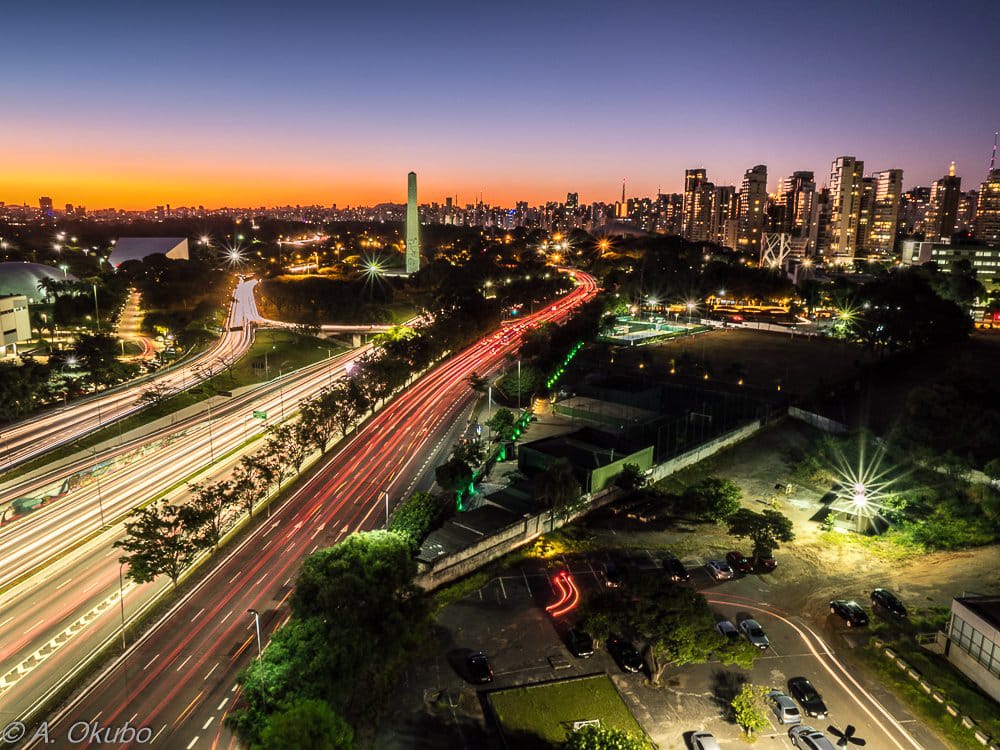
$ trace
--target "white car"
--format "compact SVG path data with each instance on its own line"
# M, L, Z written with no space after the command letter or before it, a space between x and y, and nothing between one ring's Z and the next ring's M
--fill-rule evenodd
M769 640L759 623L753 619L748 619L741 621L739 627L740 631L747 639L751 644L763 650L769 648Z
M802 719L800 710L793 700L788 696L777 690L772 690L767 696L771 704L773 710L780 724L800 724Z
M820 731L810 726L799 725L791 728L788 733L791 741L794 746L803 750L836 750L834 744Z
M705 732L694 732L691 737L691 744L692 750L721 750L717 741L711 733Z
M721 560L710 560L705 564L705 568L716 581L727 580L734 578L734 572L727 562Z

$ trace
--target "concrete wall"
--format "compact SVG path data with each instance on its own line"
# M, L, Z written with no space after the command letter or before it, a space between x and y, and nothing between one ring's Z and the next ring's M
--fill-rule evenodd
M757 432L762 426L761 420L756 421L721 436L695 449L653 467L651 481L656 482L682 469L699 462L725 448L742 441Z
M541 535L553 529L558 528L593 510L603 506L622 496L621 490L611 488L591 496L585 495L579 504L566 514L558 513L555 518L551 511L525 515L521 521L499 530L495 533L464 549L437 559L431 565L423 566L416 580L417 585L426 590L430 590L469 574L486 564L532 541ZM721 436L702 446L653 468L652 481L657 481L680 469L698 462L721 450L745 439L761 429L761 421L755 422Z
M789 416L809 424L825 432L836 434L846 434L849 430L848 426L844 424L794 406L789 406L788 411Z

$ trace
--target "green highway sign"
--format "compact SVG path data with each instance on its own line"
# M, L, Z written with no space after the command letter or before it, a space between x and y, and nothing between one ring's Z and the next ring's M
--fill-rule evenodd
M258 411L256 409L253 413L253 417L258 419L265 420L267 419L267 412L263 411Z

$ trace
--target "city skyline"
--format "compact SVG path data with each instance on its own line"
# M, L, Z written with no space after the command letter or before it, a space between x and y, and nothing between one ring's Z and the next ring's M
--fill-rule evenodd
M0 56L9 66L31 58L34 74L8 81L13 106L4 121L8 147L0 177L0 201L34 204L41 195L94 207L146 208L157 204L222 206L361 205L403 200L398 175L410 168L422 176L422 193L429 202L457 195L460 202L541 203L577 191L585 202L615 200L624 177L630 197L682 191L684 169L702 165L716 184L739 185L745 169L766 163L772 192L778 179L803 169L823 176L837 156L854 155L874 171L903 169L906 188L933 183L954 160L967 185L983 181L1000 107L991 97L989 21L998 11L986 1L950 6L944 28L939 8L926 2L900 18L890 9L853 4L801 11L773 2L766 12L734 5L711 9L636 4L609 14L601 4L509 10L504 17L443 2L419 9L399 7L319 9L300 5L279 16L252 2L237 16L180 2L170 14L56 3L56 13L19 6L5 19L10 38ZM760 72L748 86L731 72L749 60ZM954 55L932 53L952 36L963 40ZM845 21L853 31L840 39Z

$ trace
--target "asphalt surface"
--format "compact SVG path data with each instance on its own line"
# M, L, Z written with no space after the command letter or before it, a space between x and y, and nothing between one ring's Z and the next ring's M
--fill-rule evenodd
M392 504L420 484L450 445L447 438L454 431L457 418L475 398L466 381L471 372L488 373L501 364L506 353L515 350L524 331L541 321L566 319L574 307L597 293L592 277L578 273L579 287L546 309L456 355L426 374L367 422L358 433L236 546L220 557L212 571L173 606L170 612L61 710L47 720L51 738L65 738L65 731L78 720L97 721L103 726L119 727L125 722L150 728L156 747L233 747L235 743L222 721L237 699L236 675L256 652L249 608L260 611L265 638L286 618L286 604L302 558L356 530L384 526L386 491Z
M578 612L574 610L555 620L544 609L561 597L552 583L557 570L568 569L582 595L604 586L599 567L607 556L576 556L547 565L532 560L445 609L438 619L444 633L435 656L410 670L394 702L403 707L384 722L376 746L382 750L443 747L478 748L495 739L495 728L484 725L477 695L487 690L603 671L609 673L638 721L662 750L687 749L687 736L694 730L711 731L723 746L744 746L737 727L726 717L726 707L742 681L786 691L789 678L806 675L825 699L830 713L826 719L807 719L805 723L826 733L830 723L842 730L849 723L875 750L944 750L945 746L896 700L849 669L837 655L864 642L865 633L848 632L834 619L814 623L767 603L769 586L767 576L752 575L716 584L703 569L704 559L684 558L692 577L691 585L704 592L717 617L736 623L753 616L766 632L771 643L749 671L714 663L666 669L663 688L655 689L645 685L646 674L625 674L601 646L591 658L577 659L570 654L561 637ZM496 674L493 684L483 687L469 685L451 655L479 649L488 654ZM633 550L614 556L630 569L659 569L663 551ZM758 747L791 748L786 728L770 713L770 727L758 738ZM454 707L431 715L426 707L433 699Z

